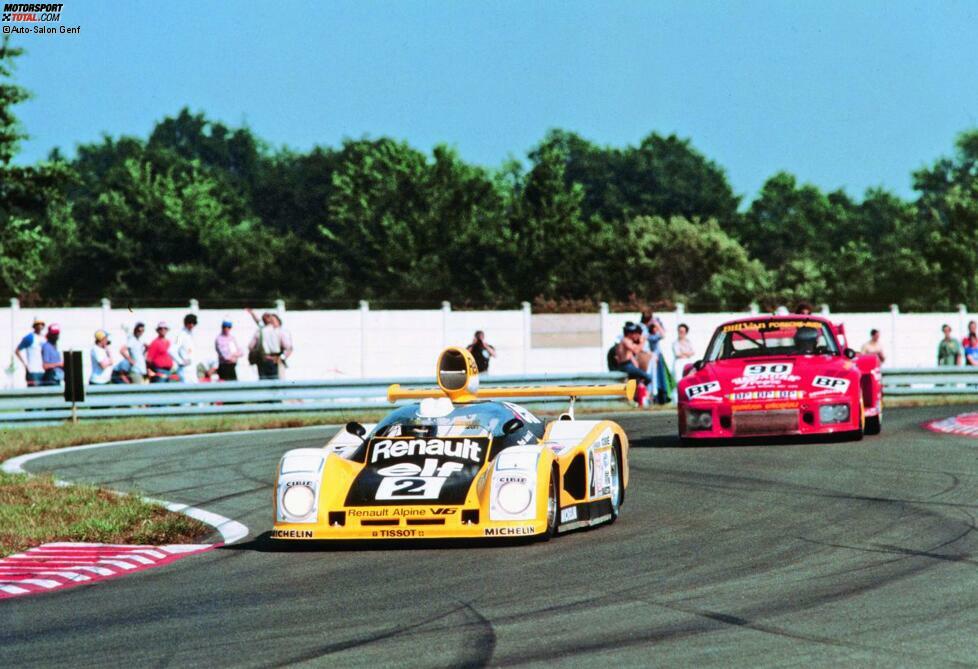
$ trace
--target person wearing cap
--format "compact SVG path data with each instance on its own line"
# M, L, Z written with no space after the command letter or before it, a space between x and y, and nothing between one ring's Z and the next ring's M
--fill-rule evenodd
M222 321L221 332L215 339L215 346L218 361L217 370L218 377L223 381L237 381L236 368L237 362L242 354L241 348L231 332L233 325L230 320Z
M46 323L39 318L35 318L32 327L32 331L22 338L15 351L15 355L25 367L25 378L27 386L36 386L42 383L44 372L42 353L43 340L41 334Z
M159 321L156 330L158 337L151 342L146 351L146 357L147 369L151 383L168 382L174 365L173 359L169 352L170 342L167 338L169 327L165 321Z
M126 342L120 349L120 354L128 364L128 375L132 384L141 384L145 382L148 373L146 355L146 345L140 340L145 330L145 325L141 322L137 322L128 336Z
M181 382L188 383L197 383L198 379L195 358L195 345L193 331L198 322L197 316L191 312L184 317L184 327L177 335L174 341L174 347L175 351L173 357L177 367L177 373Z
M54 385L60 385L64 377L64 366L62 354L58 348L58 341L60 334L60 326L53 322L48 328L46 336L47 340L42 346L42 363L44 371L41 385L49 386Z
M97 330L94 335L95 343L90 352L92 367L90 379L90 385L102 385L111 383L114 363L109 347L111 343L108 333L103 330Z

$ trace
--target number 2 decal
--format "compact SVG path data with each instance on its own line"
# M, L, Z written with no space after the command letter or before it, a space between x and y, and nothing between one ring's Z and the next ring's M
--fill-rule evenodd
M437 499L446 478L442 477L421 477L399 478L388 477L381 480L376 493L376 499L381 500L414 499Z

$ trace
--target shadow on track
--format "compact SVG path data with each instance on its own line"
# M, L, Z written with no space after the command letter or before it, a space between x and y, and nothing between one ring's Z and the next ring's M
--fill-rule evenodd
M791 446L811 444L827 444L846 443L860 441L860 438L849 433L837 433L839 434L756 437L750 437L715 439L698 439L683 443L677 435L655 435L637 438L630 440L630 448L673 448L694 449L720 447L785 446Z

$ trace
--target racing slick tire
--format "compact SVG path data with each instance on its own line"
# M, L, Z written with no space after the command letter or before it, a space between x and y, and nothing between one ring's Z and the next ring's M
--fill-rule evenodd
M547 517L547 527L545 531L541 536L541 541L548 541L556 535L558 531L559 507L559 482L557 468L555 467L551 469L550 481L548 488Z
M882 426L882 418L881 414L876 416L870 416L865 418L865 422L863 432L866 435L876 435L880 434Z
M625 491L622 476L623 469L620 442L616 436L613 444L612 453L612 470L611 474L612 486L612 497L611 499L612 511L611 519L608 524L614 523L620 515L625 496Z

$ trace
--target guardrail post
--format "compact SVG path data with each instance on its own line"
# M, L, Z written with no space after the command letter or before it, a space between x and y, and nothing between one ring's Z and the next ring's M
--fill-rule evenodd
M530 355L531 339L531 320L532 316L530 302L522 302L523 326L523 354L522 369L523 373L527 373Z
M366 367L365 369L367 354L366 356L367 338L367 325L366 321L369 313L369 303L365 300L359 301L360 323L360 378L366 378Z
M108 319L111 308L111 301L107 298L101 298L101 330L107 330L108 324Z
M891 321L890 362L891 366L896 366L896 346L897 338L896 334L897 324L897 319L900 312L897 304L891 304L890 307Z
M449 345L448 336L448 332L451 309L451 304L447 301L442 301L441 305L442 317L442 347L443 349Z

